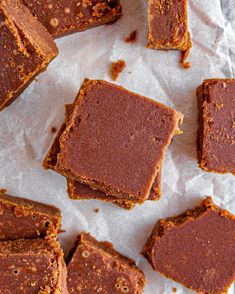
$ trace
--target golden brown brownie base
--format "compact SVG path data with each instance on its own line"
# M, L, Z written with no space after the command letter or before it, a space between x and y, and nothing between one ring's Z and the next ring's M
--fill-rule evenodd
M144 248L144 254L151 264L154 269L169 278L174 280L199 293L208 293L219 294L226 293L226 291L235 279L235 264L233 261L235 258L235 217L228 212L214 205L210 197L206 198L201 205L192 210L187 211L181 215L158 221L151 234Z
M204 170L209 172L224 173L230 173L235 174L235 111L234 113L235 106L235 102L234 98L235 94L235 79L212 79L208 80L205 80L201 86L197 90L199 113L198 122L199 120L198 139L198 158L199 166Z
M98 190L95 190L88 186L77 181L67 179L68 194L71 199L82 200L95 199L107 202L111 202L125 209L130 210L135 207L135 203L129 201L129 202L125 199L121 200L114 197L115 196L108 195ZM43 163L44 168L49 169L53 169L54 171L54 166L56 162L56 157L59 152L60 148L59 143L59 139L66 127L66 124L73 110L74 106L72 105L65 105L65 117L64 122L60 128L52 145ZM148 200L159 200L161 193L161 170L157 175L150 193Z
M53 0L48 2L47 0L21 0L28 8L31 12L47 29L54 37L58 37L64 35L70 34L79 31L83 31L90 28L108 23L114 22L122 16L122 12L121 5L119 0Z
M161 167L165 151L169 145L174 134L178 132L178 124L182 119L182 115L174 110L147 98L140 96L121 87L104 81L97 81L85 80L74 104L74 110L64 131L60 137L60 148L54 167L56 171L71 179L76 180L115 197L141 203L148 198L153 181Z
M16 0L2 0L0 4L0 41L2 45L0 49L1 61L0 92L0 110L9 105L25 88L32 80L37 75L42 71L44 71L49 63L58 53L57 48L52 38L46 30L30 13L26 7L22 5L20 1Z
M52 235L56 235L60 229L61 225L61 213L59 209L53 206L47 205L26 199L13 197L5 194L6 191L0 189L0 241L7 240L13 240L23 238L28 238L32 239L47 236L48 234Z
M134 261L126 257L115 251L111 243L107 242L99 242L88 234L84 233L78 237L74 247L71 252L68 267L68 290L72 293L93 293L97 292L105 294L112 293L112 294L127 293L138 294L142 293L145 283L145 277L142 271L137 268Z
M0 242L0 293L12 293L35 294L68 294L66 283L66 279L67 273L63 258L63 253L57 241L53 240L48 241L41 239L36 239L32 240L26 239L19 239L21 240L7 241Z
M98 190L94 190L88 186L77 181L75 181L67 179L68 194L71 199L82 200L94 199L99 200L106 202L111 202L121 207L122 208L129 210L133 209L135 206L135 202L132 202L115 198L115 196L108 195ZM161 174L160 172L155 180L154 185L147 200L158 200L160 197L160 188Z

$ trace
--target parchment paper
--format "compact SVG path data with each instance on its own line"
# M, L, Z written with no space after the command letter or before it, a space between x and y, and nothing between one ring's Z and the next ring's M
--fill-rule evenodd
M213 195L215 203L235 213L235 181L232 175L220 175L203 172L197 167L196 154L197 104L194 91L204 78L225 77L233 77L235 72L235 9L234 0L189 0L189 25L193 41L193 47L189 57L193 67L184 71L178 64L179 52L168 52L146 49L147 19L147 0L122 0L124 17L115 24L97 28L65 37L56 41L60 51L59 57L53 61L46 72L40 75L14 103L0 114L0 187L8 189L10 194L26 197L56 205L62 209L63 217L63 228L67 232L59 236L66 255L77 234L82 231L90 231L97 239L111 241L120 252L136 260L139 267L145 272L147 279L146 294L164 294L172 293L172 287L177 287L177 293L190 293L192 292L153 271L148 263L140 254L143 246L157 219L175 215L195 206L206 195ZM85 77L110 80L109 71L110 62L123 58L128 66L118 79L117 83L131 90L157 100L181 111L185 117L182 129L184 134L175 138L167 152L163 167L162 198L157 202L148 202L128 212L113 205L95 201L72 201L67 198L65 178L51 171L46 171L41 167L42 161L55 135L50 132L52 126L59 127L63 119L65 103L72 103L82 82ZM133 29L138 31L138 41L133 46L122 41ZM94 212L94 208L99 208L99 213Z

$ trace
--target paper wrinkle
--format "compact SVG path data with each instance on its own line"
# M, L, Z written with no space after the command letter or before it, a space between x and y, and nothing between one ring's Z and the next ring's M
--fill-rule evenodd
M47 71L41 74L10 107L0 113L0 187L8 189L8 193L56 205L61 208L63 215L63 229L67 231L59 236L66 256L78 233L87 230L100 240L112 241L117 250L136 260L139 267L145 272L147 279L145 294L171 294L173 286L177 288L177 294L193 293L182 286L165 278L152 270L150 265L140 253L156 221L160 218L164 218L181 213L188 208L193 208L206 195L213 195L215 203L235 213L235 181L232 175L221 175L203 172L197 167L196 152L197 120L198 113L195 89L204 79L218 77L233 77L235 72L235 2L231 0L215 0L211 1L197 0L189 0L188 17L193 46L188 59L193 66L188 70L184 70L179 66L180 53L176 51L159 51L147 49L147 0L123 0L123 18L115 24L92 29L85 32L74 34L57 40L60 54L50 65ZM163 166L162 185L162 198L156 202L147 201L144 205L136 207L133 211L127 212L112 204L95 201L79 201L69 200L66 191L67 187L65 178L51 171L42 170L42 161L55 136L51 131L51 127L59 128L64 118L64 104L73 102L84 78L110 80L110 63L119 59L125 59L127 66L116 82L133 91L154 99L176 109L184 114L183 134L175 137L166 154ZM129 45L123 41L133 30L137 30L137 42ZM93 211L99 207L99 214ZM234 293L232 287L229 293Z

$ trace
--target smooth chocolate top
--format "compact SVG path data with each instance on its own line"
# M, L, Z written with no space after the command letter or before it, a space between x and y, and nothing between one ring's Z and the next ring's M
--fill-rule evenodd
M32 14L38 18L38 19L47 29L54 37L56 37L78 31L82 31L89 28L111 22L113 22L121 17L121 6L119 0L53 0L49 1L45 0L21 0L30 10Z
M66 129L60 137L60 152L57 157L57 161L55 169L59 172L70 178L83 182L108 194L131 200L132 198L142 203L149 195L151 187L157 174L160 169L165 150L168 146L174 134L178 129L178 124L182 116L174 110L156 102L136 94L116 85L108 83L104 81L96 81L86 80L83 85L75 102L73 114L71 115Z
M41 71L45 69L46 65L57 55L57 48L52 38L43 26L30 13L27 8L22 5L20 1L16 0L2 0L0 4L0 57L1 70L0 77L0 109L1 109L8 105L26 86L33 77Z
M222 173L235 173L235 79L212 79L204 81L203 85L198 89L197 93L199 101L199 166L208 171L212 171Z
M149 18L149 31L148 35L149 47L152 47L156 49L178 49L183 51L187 49L190 45L190 38L188 33L187 16L187 0L149 0L149 12L148 10Z
M145 283L145 278L143 272L136 267L134 261L128 258L123 256L113 249L112 243L104 242L98 242L88 234L81 234L78 238L74 248L71 253L70 260L68 266L68 290L72 293L86 294L90 293L115 294L127 293L132 294L141 294Z
M112 202L121 207L128 210L133 209L135 206L134 202L129 202L125 199L121 200L121 199L114 196L108 195L98 190L94 190L89 186L73 180L67 178L68 193L69 197L73 199L81 200L90 199L96 199L108 202ZM58 132L51 147L48 152L46 157L43 163L44 168L48 169L52 169L54 170L57 159L57 155L60 150L60 145L59 140L61 135L64 131L66 129L66 125L72 112L75 106L67 104L65 107L65 119ZM161 170L156 177L149 196L148 200L159 200L161 193Z
M59 209L53 206L43 204L26 199L13 197L5 194L4 190L0 190L0 241L5 240L13 240L21 238L29 238L31 239L41 237L45 237L48 233L53 234L57 234L60 228L61 224L61 213Z
M200 293L209 293L218 294L225 293L227 289L233 281L235 277L235 217L228 212L217 207L212 203L211 198L207 198L200 206L179 216L159 221L153 231L144 249L144 253L152 264L153 268L168 277Z
M0 242L0 293L7 293L37 294L56 293L68 293L61 288L62 270L63 270L62 253L57 242L50 243L42 239L30 240L20 239L22 240L8 241Z

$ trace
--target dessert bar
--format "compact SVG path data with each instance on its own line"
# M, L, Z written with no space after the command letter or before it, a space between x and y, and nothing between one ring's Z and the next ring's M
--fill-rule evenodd
M198 156L199 166L204 170L209 172L226 173L230 173L235 174L235 79L212 79L208 80L205 80L201 86L197 88L197 93L199 109L199 119L198 142Z
M0 58L1 71L0 76L0 110L9 105L25 88L32 80L38 74L46 69L49 63L58 53L56 45L51 36L36 18L32 16L28 9L18 0L1 0L0 5Z
M0 241L7 240L12 240L22 238L28 238L32 239L40 237L44 237L49 234L52 235L56 235L61 227L61 213L59 209L53 206L40 203L30 200L22 198L19 198L7 195L5 190L0 190Z
M141 294L145 283L145 277L142 271L137 268L134 261L126 257L115 251L111 243L107 242L99 242L94 238L91 235L83 233L78 237L75 245L70 254L70 259L68 265L68 290L72 293L111 293L115 294L124 293Z
M44 294L48 293L55 294L68 294L66 283L67 270L63 258L63 254L57 241L53 240L48 241L41 239L18 239L20 240L8 241L4 241L0 242L0 293L12 293L35 294Z
M190 35L188 31L187 12L187 0L148 0L148 23L149 27L148 38L148 47L156 49L177 49L181 51L184 51L191 47Z
M79 31L82 31L90 28L108 23L112 23L119 19L122 15L121 5L119 0L49 0L51 1L43 0L21 0L26 5L33 15L37 17L38 19L47 29L54 37L58 37L64 35Z
M174 134L179 133L178 125L182 120L182 114L164 105L129 91L119 86L104 81L92 80L85 80L74 103L74 108L65 129L59 139L60 144L53 165L55 170L68 178L86 184L107 194L138 203L144 202L149 196L151 188L157 175L160 171L165 151L169 145ZM46 158L44 163L51 159Z
M112 202L125 209L130 209L134 208L135 204L133 202L129 202L125 199L121 200L121 199L104 193L98 190L94 190L89 186L85 184L80 183L80 182L69 179L67 179L68 189L68 194L71 199L81 200L90 199L96 199L108 202ZM53 144L50 149L44 162L44 167L47 168L54 169L59 148L59 139L66 127L66 124L73 110L74 106L72 105L65 105L65 118L64 122L58 132ZM148 200L159 200L161 193L161 170L156 177L149 196Z
M227 211L220 208L212 203L211 197L207 197L199 206L180 215L158 221L152 232L144 248L144 253L154 269L169 278L174 280L199 293L212 293L217 294L226 293L235 278L235 217Z

